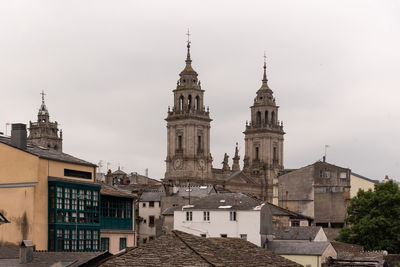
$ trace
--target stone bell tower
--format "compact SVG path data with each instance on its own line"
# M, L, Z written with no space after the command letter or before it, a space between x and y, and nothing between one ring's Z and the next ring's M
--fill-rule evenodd
M267 81L265 55L264 57L264 70L261 88L257 91L253 106L251 106L251 120L249 124L246 121L246 128L244 132L245 136L245 148L244 171L254 178L264 187L265 199L278 205L278 172L283 169L283 142L284 138L283 123L278 121L278 107L273 96L273 92L269 87Z
M58 125L57 121L53 122L50 122L49 113L45 104L44 97L44 93L42 90L42 103L39 110L38 114L38 118L37 122L29 122L29 133L28 140L35 144L43 147L50 148L62 152L62 132L60 129L60 135L58 135Z
M204 91L201 87L197 72L191 66L192 62L190 52L190 39L187 42L187 52L186 65L181 73L175 90L173 90L174 96L174 103L172 110L168 108L167 125L167 151L165 181L170 181L176 184L185 184L189 182L192 184L203 184L212 179L212 157L210 151L210 123L213 119L210 119L208 107L206 111L204 104Z

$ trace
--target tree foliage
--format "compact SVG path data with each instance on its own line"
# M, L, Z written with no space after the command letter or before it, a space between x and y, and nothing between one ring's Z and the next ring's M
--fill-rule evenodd
M391 181L375 185L374 191L370 190L366 191L360 190L356 197L352 198L347 210L349 216L346 220L350 226L342 229L338 238L339 241L356 244L363 245L366 250L386 250L390 253L400 253L400 191L398 185Z

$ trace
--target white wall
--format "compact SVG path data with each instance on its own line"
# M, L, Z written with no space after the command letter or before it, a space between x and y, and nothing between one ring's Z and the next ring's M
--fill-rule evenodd
M139 242L143 242L143 238L147 238L147 242L149 241L149 237L152 236L156 237L156 227L155 223L153 227L149 227L149 216L153 216L155 217L155 221L158 220L161 215L161 213L160 202L155 201L154 203L154 207L149 207L149 202L139 202L139 216L146 220L146 223L143 222L145 221L141 221L138 226L138 234ZM143 203L145 203L147 207L143 207Z
M230 221L230 210L210 210L210 221L203 221L203 210L192 210L193 218L192 216L192 221L186 221L186 211L174 211L174 229L178 230L198 236L205 233L207 237L220 237L221 234L227 234L228 237L235 237L240 238L240 234L247 234L247 240L261 247L260 224L260 211L236 211L236 221Z

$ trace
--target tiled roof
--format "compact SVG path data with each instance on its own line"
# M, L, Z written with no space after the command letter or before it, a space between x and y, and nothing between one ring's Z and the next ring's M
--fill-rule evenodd
M129 193L115 187L102 183L101 184L101 189L100 194L102 195L106 195L120 197L131 198L135 198L135 196Z
M186 210L208 209L209 210L219 210L223 209L228 210L232 209L233 210L250 210L264 203L262 201L248 195L241 193L221 193L219 194L213 194L193 201L192 205L182 207Z
M161 201L161 196L165 196L165 192L163 191L144 191L141 196L139 201L142 202L157 201Z
M202 238L175 230L171 233L163 236L130 251L125 254L111 258L100 266L105 267L142 266L245 266L269 266L271 267L302 266L298 264L257 246L245 240L237 238Z
M104 258L111 256L108 252L59 252L37 251L33 252L33 261L29 263L25 264L19 264L19 247L12 245L10 246L0 246L0 266L22 266L43 267L47 267L60 262L64 263L64 264L68 263L71 265L58 265L61 266L76 267L88 262L88 261L93 260L98 257Z
M35 145L29 142L28 141L27 147L24 151L28 153L32 154L41 158L71 163L84 165L91 166L95 167L96 165L92 163L83 160L62 152L57 151L51 148L47 148ZM10 143L11 142L9 137L0 136L0 143L2 143L11 146ZM14 147L18 150L19 148Z
M279 231L274 234L275 236L275 240L314 240L319 231L323 228L319 226L306 226L304 227L290 227L283 230Z
M271 241L267 243L267 249L277 254L282 255L322 255L327 248L330 244L329 242L314 242L294 241Z

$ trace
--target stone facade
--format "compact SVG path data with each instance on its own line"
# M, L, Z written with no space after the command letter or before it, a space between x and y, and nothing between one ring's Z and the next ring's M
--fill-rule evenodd
M283 168L283 137L284 133L282 123L278 121L278 110L272 90L268 86L266 74L266 65L264 61L264 73L261 87L257 92L251 111L251 119L250 124L246 123L245 133L245 148L244 167L241 171L239 163L240 157L236 146L232 169L229 165L229 156L225 153L221 169L213 168L212 164L213 160L210 147L210 124L211 120L208 107L206 111L204 104L204 91L201 87L197 72L191 67L190 42L188 42L187 51L186 65L180 76L174 94L174 106L168 110L167 123L167 146L166 169L164 183L176 185L186 185L190 183L194 185L219 185L231 191L248 193L273 203L278 204L278 182L277 175Z
M314 224L325 227L343 227L345 220L347 207L350 197L350 169L345 168L333 165L323 161L319 161L311 165L287 173L279 177L279 205L295 212L314 218Z
M57 121L54 122L50 122L49 113L45 104L44 99L44 94L42 91L42 103L38 113L38 117L37 122L29 122L29 133L28 140L37 145L40 146L54 149L62 153L62 131L60 131L60 136L58 133L58 125Z

